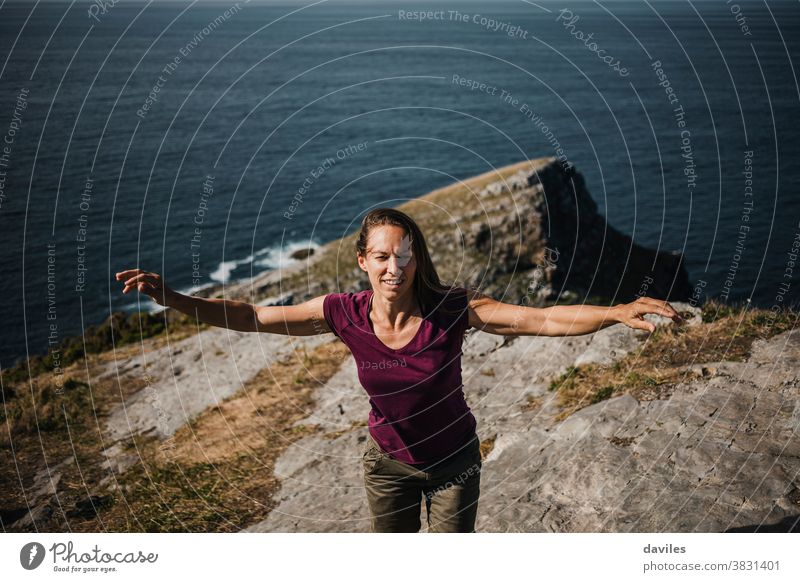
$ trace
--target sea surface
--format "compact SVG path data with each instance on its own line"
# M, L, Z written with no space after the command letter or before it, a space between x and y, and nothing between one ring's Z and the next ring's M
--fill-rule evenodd
M353 231L365 212L378 205L394 206L451 182L527 158L559 155L578 169L607 221L643 246L684 252L688 273L702 295L778 308L800 299L800 265L793 262L800 243L800 84L800 3L792 1L427 2L301 3L149 2L1 2L0 7L0 243L2 310L0 364L4 367L104 319L114 310L153 309L151 301L121 294L114 272L137 266L162 273L171 286L184 290L245 278L289 263L291 251L335 239Z

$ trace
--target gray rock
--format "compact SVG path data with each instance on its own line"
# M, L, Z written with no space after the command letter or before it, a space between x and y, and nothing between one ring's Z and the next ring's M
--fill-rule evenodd
M295 337L272 334L244 333L221 328L211 328L188 338L137 357L125 363L126 369L137 371L131 373L148 374L150 379L147 386L124 401L110 414L107 424L107 431L111 444L135 434L152 434L162 439L168 438L180 427L205 410L237 392L262 369L297 350L311 349L330 339L331 335Z
M641 332L622 325L615 325L598 331L592 334L590 343L585 352L576 359L575 365L580 366L592 363L601 364L610 364L631 352L641 344L641 337L648 332ZM674 301L669 303L678 311L686 315L686 323L689 327L702 324L701 309L687 303ZM644 316L645 321L655 323L657 327L672 325L672 320L649 314Z
M639 403L629 396L622 396L581 410L559 425L548 438L535 434L526 439L516 438L486 462L478 526L482 531L612 531L621 532L672 531L713 532L779 521L800 514L794 491L800 466L800 442L796 436L797 387L787 392L769 381L766 368L752 359L745 365L761 368L762 383L756 384L720 375L708 381L689 382L679 387L669 400ZM765 343L762 349L775 354L787 342L793 350L800 347L800 332L788 332Z
M369 405L362 387L359 382L355 360L349 356L337 372L319 389L314 393L315 408L313 414L299 421L294 425L320 425L324 431L329 432L351 428L353 423L366 421L369 410Z
M369 532L369 516L361 470L361 449L366 438L367 428L361 428L344 434L338 438L331 440L316 436L304 438L292 444L283 454L276 464L275 473L282 481L282 487L276 499L278 504L264 521L255 524L244 530L248 532Z
M800 514L800 441L796 432L800 415L798 368L784 363L800 356L800 331L785 333L760 343L747 363L723 362L702 365L708 375L688 374L693 379L678 386L669 399L641 402L626 394L585 408L556 424L547 403L534 412L521 410L528 394L548 397L546 380L581 359L595 339L592 335L560 338L524 337L513 339L473 332L465 347L463 365L467 397L478 419L481 438L494 437L494 447L484 463L477 530L500 532L717 532L787 521ZM267 519L245 531L368 531L367 512L359 462L365 429L356 429L332 441L318 435L301 440L283 454L275 468L283 483L277 506ZM621 342L631 349L644 338L631 328L615 326ZM324 419L335 399L322 397L319 417ZM493 368L493 377L480 373ZM660 325L668 320L655 317Z

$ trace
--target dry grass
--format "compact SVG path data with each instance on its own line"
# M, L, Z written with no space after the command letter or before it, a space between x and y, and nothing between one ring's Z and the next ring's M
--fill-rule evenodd
M119 387L113 378L93 383L91 393L86 385L75 387L68 406L69 430L65 424L42 430L21 431L14 435L13 448L6 446L0 452L5 467L17 466L26 490L30 488L35 472L42 468L44 450L51 465L73 454L73 443L77 462L66 467L58 487L59 502L49 523L37 523L40 531L182 532L237 531L266 517L272 506L272 498L279 485L272 472L276 458L291 443L318 428L292 426L309 413L315 388L334 374L350 351L338 340L303 355L273 365L260 372L244 389L182 427L166 443L151 437L137 436L128 443L127 452L137 457L136 463L116 479L119 487L94 498L94 508L89 501L89 492L105 490L99 483L110 474L101 465L103 419L120 398ZM25 506L16 472L0 476L2 515L9 516ZM92 373L99 372L99 362L91 362ZM144 386L127 386L130 393Z
M497 435L494 435L480 442L480 452L482 460L485 460L494 448L495 443Z
M109 444L102 439L105 416L124 399L144 387L144 380L134 377L118 382L115 376L97 379L114 359L124 360L142 350L141 340L147 338L148 351L198 332L198 323L169 309L165 314L166 334L158 317L114 318L79 338L71 338L62 353L67 385L63 392L58 389L46 357L2 372L3 402L1 420L5 426L0 435L0 462L11 469L0 473L0 521L6 522L26 507L22 489L29 490L34 476L46 463L53 465L73 455L77 461L64 469L58 493L60 503L48 525L50 532L71 529L77 531L231 531L268 513L275 485L270 465L287 444L316 428L291 426L302 415L313 387L308 378L325 379L349 352L337 341L332 349L314 353L305 371L301 366L275 367L254 379L243 392L208 411L178 431L165 450L158 441L139 436L131 441L128 452L139 459L119 480L120 490L107 498L93 500L100 513L96 514L89 498L90 492L103 489L99 481L111 478L108 470L101 469L102 452ZM446 186L400 207L419 220L423 228L437 218L429 211L432 206L452 213L471 200L477 191L524 168L541 168L545 160L532 160L510 165ZM355 233L322 248L310 271L301 270L281 280L282 292L304 290L311 280L338 282L344 285L364 279L355 268L354 251ZM116 322L115 353L111 349L109 328ZM92 340L84 356L82 346L86 337ZM267 285L260 295L271 294ZM342 430L325 436L336 438Z
M711 301L703 307L703 326L668 326L658 328L639 349L610 365L591 364L577 368L572 366L550 384L550 390L557 391L557 404L560 410L554 419L559 422L582 408L618 395L629 394L641 401L668 398L679 383L694 380L695 376L687 371L691 366L718 361L744 361L750 354L753 342L758 339L767 339L794 327L798 313L793 311L786 311L776 314L765 310L726 305ZM537 406L534 400L526 405L534 410Z
M69 337L60 342L57 349L52 349L45 355L33 355L27 360L20 361L10 368L3 369L0 375L0 382L5 387L28 382L40 375L51 373L57 367L68 368L74 364L82 365L87 357L94 358L102 354L113 356L115 350L125 350L133 346L137 346L147 339L152 339L156 342L176 341L208 326L198 322L193 318L173 310L167 310L160 313L129 313L115 312L100 324L86 327L80 335Z
M524 411L529 412L535 412L541 409L543 404L543 400L541 396L528 395L526 402L522 407Z

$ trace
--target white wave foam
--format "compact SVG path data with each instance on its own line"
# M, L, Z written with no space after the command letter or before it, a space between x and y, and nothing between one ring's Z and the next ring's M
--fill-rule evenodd
M263 248L240 260L226 261L221 262L215 270L208 275L211 279L220 283L231 283L231 274L241 266L251 265L255 267L266 267L269 271L297 263L298 259L291 258L292 254L300 250L310 250L315 251L322 246L313 240L288 242L282 247L278 245ZM167 309L143 294L138 302L133 302L120 306L124 312L137 312L157 313ZM191 295L198 291L214 286L214 283L207 283L200 285L195 285L185 289L176 290L183 294Z
M236 269L239 264L239 261L222 261L216 269L208 275L212 280L224 283L228 282L231 273Z
M233 272L240 267L250 265L254 267L266 267L269 271L297 263L297 259L290 258L292 254L300 250L315 250L320 248L320 244L312 240L288 242L284 246L276 245L263 248L240 260L226 261L221 262L215 270L208 275L212 280L223 283L229 283Z
M284 247L276 246L263 249L261 253L263 257L253 262L257 266L266 267L270 269L276 269L288 266L298 262L297 259L293 259L291 255L296 252L302 250L315 250L321 246L313 241L298 241L286 244Z

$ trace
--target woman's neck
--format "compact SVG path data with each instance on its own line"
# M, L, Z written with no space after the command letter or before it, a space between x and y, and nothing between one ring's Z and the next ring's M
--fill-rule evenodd
M376 320L381 324L394 329L402 329L412 317L422 316L416 298L413 293L409 293L395 300L390 301L381 295L373 291L371 302L371 317L374 324Z

